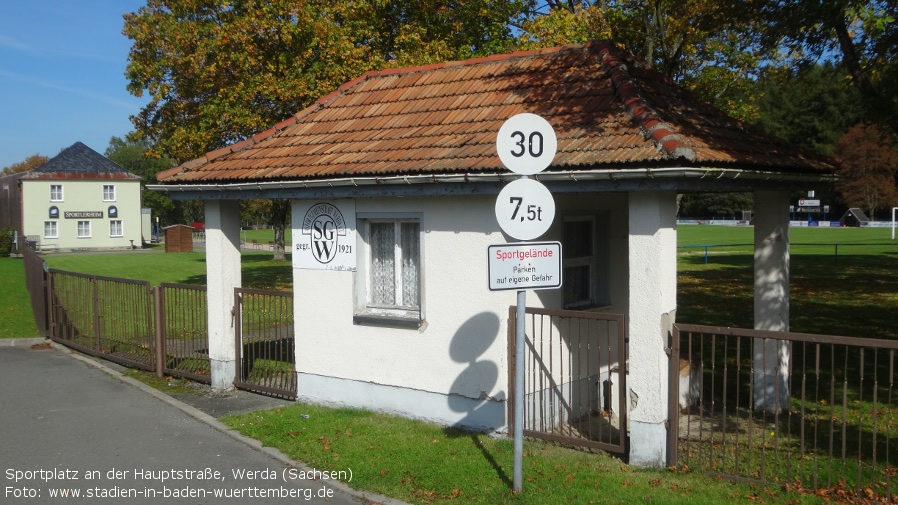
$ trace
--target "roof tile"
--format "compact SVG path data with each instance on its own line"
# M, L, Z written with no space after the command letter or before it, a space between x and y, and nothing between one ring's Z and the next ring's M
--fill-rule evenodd
M671 163L801 172L832 169L831 164L746 127L699 100L665 76L643 66L607 41L588 44L491 56L464 61L369 72L349 82L283 122L243 142L213 152L159 176L162 183L261 181L356 176L506 172L495 152L495 136L505 119L526 111L546 117L557 133L559 149L551 169L575 170L611 166L667 166Z

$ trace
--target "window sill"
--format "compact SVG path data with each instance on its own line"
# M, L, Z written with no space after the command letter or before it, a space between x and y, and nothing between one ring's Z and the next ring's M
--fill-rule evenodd
M357 325L363 325L384 326L401 328L418 329L422 326L423 322L419 317L407 317L392 315L384 315L367 313L353 315L353 323Z
M600 305L590 304L591 305L586 305L568 306L563 309L566 310L588 312L602 312L610 310L613 306L609 304L604 304Z

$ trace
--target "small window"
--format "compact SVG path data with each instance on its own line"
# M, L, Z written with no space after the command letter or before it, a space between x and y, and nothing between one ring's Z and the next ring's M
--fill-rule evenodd
M91 230L90 221L77 221L77 238L91 238Z
M115 201L115 185L103 185L103 201Z
M372 319L388 319L396 323L406 321L414 325L419 325L421 318L421 264L420 225L418 219L370 219L363 222L363 237L366 249L365 264L360 270L359 281L364 280L364 286L360 286L360 300L357 320L364 320L364 316L372 316Z
M593 282L595 266L595 257L593 253L595 238L593 232L593 219L565 219L563 231L564 271L564 308L584 307L593 304Z
M63 189L62 185L50 185L50 201L63 201Z
M123 236L123 229L121 220L110 220L110 237L119 237Z
M44 238L58 238L58 225L56 221L44 221Z

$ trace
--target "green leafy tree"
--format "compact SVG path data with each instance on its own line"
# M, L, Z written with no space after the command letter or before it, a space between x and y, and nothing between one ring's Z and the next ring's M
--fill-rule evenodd
M724 2L712 0L643 0L567 1L549 0L549 12L533 12L521 25L520 44L524 47L545 47L571 43L581 43L596 39L609 39L625 48L647 64L694 91L704 99L739 119L756 120L757 112L753 100L753 81L762 62L772 59L775 54L770 50L762 51L753 41L757 30L744 2Z
M156 174L160 171L172 167L171 161L150 153L151 145L146 139L135 140L112 137L104 155L121 167L141 177L142 197L142 205L152 210L153 217L158 218L160 226L193 222L187 220L185 208L191 206L190 202L173 201L167 195L146 189L146 185L156 183Z
M835 153L839 138L853 125L861 121L865 114L858 91L852 87L845 71L829 62L796 69L782 67L768 70L757 83L758 93L759 119L756 124L765 131L798 146L803 147L829 157Z
M129 92L138 96L148 92L150 101L132 121L135 127L133 138L154 138L152 152L182 162L238 141L278 123L365 71L389 66L415 64L456 59L485 54L511 47L512 39L508 19L523 8L519 1L481 0L403 2L398 0L150 0L136 12L125 15L124 32L133 42L126 71ZM272 219L284 219L283 203L273 203ZM283 240L276 242L275 256L283 255ZM276 230L285 228L285 220L272 224Z
M895 62L898 58L898 3L893 0L763 0L748 3L756 9L751 16L760 21L759 46L767 48L787 49L789 58L798 66L834 57L847 71L853 84L859 92L868 116L888 126L894 133L898 134L898 89L894 79L898 74Z

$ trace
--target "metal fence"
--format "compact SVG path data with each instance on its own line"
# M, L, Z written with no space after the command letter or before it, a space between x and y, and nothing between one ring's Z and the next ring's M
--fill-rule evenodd
M107 359L131 366L153 371L156 366L156 344L154 330L153 296L148 282L97 276L51 269L49 273L49 306L50 336L54 340L87 353L102 356Z
M164 283L155 289L156 304L159 309L156 313L157 340L160 344L156 367L167 374L189 378L200 382L211 383L208 336L207 286L183 284Z
M235 386L240 388L286 398L295 399L297 394L297 380L295 362L295 346L293 316L293 292L287 292L242 288L235 288L235 316L237 363Z
M668 450L671 465L737 478L813 490L823 495L851 496L875 502L893 502L898 496L898 401L895 390L897 341L688 325L675 325L671 340L670 399L670 442Z
M618 453L625 453L627 434L626 369L627 361L624 316L617 314L542 309L527 307L526 315L525 385L523 423L524 435L571 445L593 448ZM516 307L512 306L509 312L509 385L510 397L514 396L514 372ZM509 419L514 420L514 402L509 402Z
M33 248L30 243L23 241L23 259L26 282L26 287L30 300L35 323L39 333L43 336L49 336L49 329L47 307L47 281L48 277L46 264Z
M207 322L208 318L206 286L165 283L152 289L147 282L98 276L50 269L47 274L48 284L46 305L49 316L49 338L83 352L130 366L207 383L211 381ZM234 386L256 392L294 399L297 393L294 351L293 306L292 292L270 291L239 288L235 290L235 310L237 373ZM40 305L41 278L37 278L31 301Z

